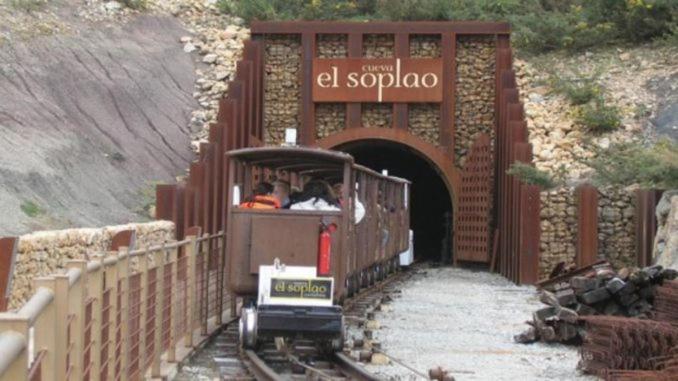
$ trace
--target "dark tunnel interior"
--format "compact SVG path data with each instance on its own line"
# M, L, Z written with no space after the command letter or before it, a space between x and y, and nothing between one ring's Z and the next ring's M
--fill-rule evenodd
M452 207L448 191L442 179L433 166L420 155L404 145L387 141L373 140L348 143L336 149L352 154L356 162L379 172L386 168L391 175L408 179L412 182L410 222L414 235L415 259L422 260L450 262L451 241Z

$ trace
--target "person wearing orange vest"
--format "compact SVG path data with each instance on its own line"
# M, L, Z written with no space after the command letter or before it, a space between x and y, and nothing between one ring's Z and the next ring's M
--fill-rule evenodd
M247 198L244 202L240 204L240 208L263 209L277 209L281 207L280 200L272 194L274 188L273 185L267 182L261 182L255 186L252 196Z

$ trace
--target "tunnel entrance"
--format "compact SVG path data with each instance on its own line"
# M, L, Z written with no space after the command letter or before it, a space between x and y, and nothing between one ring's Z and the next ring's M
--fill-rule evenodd
M380 172L384 169L388 170L389 174L407 179L412 182L411 195L410 222L414 235L415 259L424 260L449 262L452 243L451 237L452 217L452 205L449 193L441 177L432 165L419 154L405 145L389 141L375 140L363 140L347 143L334 148L351 154L357 163Z

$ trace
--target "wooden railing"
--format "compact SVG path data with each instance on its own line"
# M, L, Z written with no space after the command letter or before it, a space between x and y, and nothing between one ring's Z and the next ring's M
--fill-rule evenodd
M182 360L210 333L220 325L228 312L228 296L225 290L223 251L224 235L220 233L199 238L191 236L179 242L133 251L123 248L89 261L75 260L68 262L65 273L35 279L35 294L16 312L0 313L0 381L31 380L134 380L168 376L171 364Z

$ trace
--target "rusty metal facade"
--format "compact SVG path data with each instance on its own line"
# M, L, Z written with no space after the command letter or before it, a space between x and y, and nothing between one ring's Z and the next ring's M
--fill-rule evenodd
M491 138L486 134L481 134L476 139L467 157L462 170L460 193L458 197L458 206L456 216L456 227L454 245L454 261L490 263L492 220L492 181L494 169Z
M540 226L539 212L540 208L539 188L522 182L507 173L512 164L518 162L532 164L532 148L528 141L527 125L522 104L519 99L515 72L512 68L512 54L509 36L498 36L496 52L496 136L495 185L496 226L498 237L493 253L496 253L491 262L491 268L518 284L532 284L538 281Z

